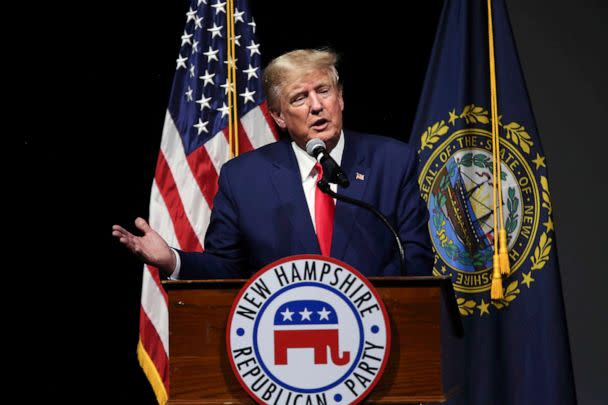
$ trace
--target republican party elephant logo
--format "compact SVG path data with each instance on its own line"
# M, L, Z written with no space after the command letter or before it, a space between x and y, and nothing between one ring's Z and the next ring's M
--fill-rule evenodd
M339 326L337 313L331 305L319 300L295 300L284 303L277 309L274 319L274 365L288 365L288 359L287 355L288 349L296 349L309 348L314 350L314 364L328 364L328 347L332 363L339 366L348 364L350 360L350 352L346 351L341 354L339 344Z
M390 351L390 324L386 310L377 292L367 278L347 264L328 257L315 255L301 255L284 258L270 264L253 275L235 299L227 324L227 350L231 366L240 384L258 404L310 404L345 405L358 403L369 394L383 373Z

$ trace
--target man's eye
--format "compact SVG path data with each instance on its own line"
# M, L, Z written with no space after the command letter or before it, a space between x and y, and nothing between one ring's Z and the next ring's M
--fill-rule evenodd
M298 96L292 100L292 104L296 105L300 105L304 103L305 97L303 96Z

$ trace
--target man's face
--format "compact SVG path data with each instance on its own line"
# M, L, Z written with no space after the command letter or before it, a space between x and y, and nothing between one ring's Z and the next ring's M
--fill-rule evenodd
M328 73L324 71L316 71L297 77L286 85L285 85L280 96L280 111L271 113L277 124L288 131L293 141L304 150L309 139L318 138L324 141L328 150L333 149L337 143L342 129L342 113L344 106L342 93L333 83Z

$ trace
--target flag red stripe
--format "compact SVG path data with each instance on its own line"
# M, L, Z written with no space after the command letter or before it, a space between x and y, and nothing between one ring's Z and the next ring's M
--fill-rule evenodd
M213 207L213 200L218 189L218 174L207 151L204 147L199 147L190 154L186 158L191 171L210 209ZM202 246L201 248L196 250L202 250Z
M154 326L141 306L140 311L140 337L142 344L158 371L163 380L163 383L168 393L169 391L169 361L160 338Z
M187 216L172 174L162 151L158 155L157 165L155 177L159 191L164 201L174 226L176 236L181 249L192 251L202 251L202 246Z
M153 266L147 265L144 266L147 267L143 270L148 271L152 277L159 290L163 296L164 300L167 304L168 307L168 297L167 293L163 287L162 286L160 278L160 273L159 269Z
M265 100L263 103L259 105L259 107L263 114L267 122L269 127L277 141L279 138L279 134L275 123L268 109L267 103Z
M250 151L254 149L248 136L240 120L239 119L238 133L239 155ZM227 142L229 142L229 130L226 126L223 131Z
M238 131L239 135L238 139L239 145L239 154L242 154L250 151L254 149L249 138L249 137L240 120L239 121Z

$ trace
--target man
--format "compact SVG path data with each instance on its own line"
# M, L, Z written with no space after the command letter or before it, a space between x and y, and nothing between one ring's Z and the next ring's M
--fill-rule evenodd
M397 249L390 233L374 215L361 208L338 201L334 208L332 199L318 192L316 185L320 169L315 160L305 152L307 141L316 138L323 140L333 159L340 164L351 183L349 187L337 191L353 198L360 199L374 206L383 213L397 230L404 244L407 275L430 275L433 261L427 227L428 213L418 191L415 149L395 140L342 130L343 95L335 65L338 57L332 52L317 50L296 50L278 57L265 69L263 79L271 115L279 127L287 131L292 139L279 141L233 159L222 167L219 179L219 187L206 236L204 253L190 253L173 250L141 217L136 220L136 225L144 234L137 237L116 224L112 234L145 262L158 267L164 275L184 279L247 277L267 264L286 256L305 253L330 255L351 265L367 276L401 274Z

